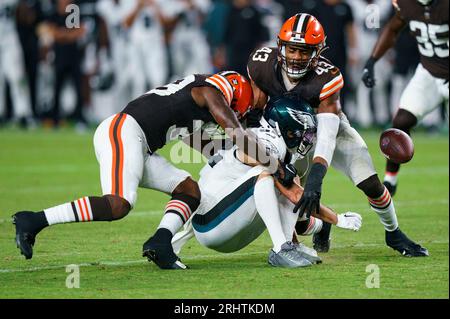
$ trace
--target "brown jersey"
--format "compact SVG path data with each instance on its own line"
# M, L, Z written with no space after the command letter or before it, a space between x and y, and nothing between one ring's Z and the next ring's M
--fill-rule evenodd
M421 5L418 1L406 0L394 0L394 5L402 19L408 23L410 31L416 39L421 57L421 63L427 71L435 77L449 80L449 0L434 0L427 6Z
M256 50L250 55L248 63L248 75L262 91L271 97L283 95L289 92L300 95L303 98L308 101L313 108L317 108L321 101L338 92L342 89L344 82L343 78L338 68L333 65L327 59L320 57L317 67L304 75L299 81L295 87L288 91L285 86L282 78L281 69L278 64L278 49L265 47Z
M198 106L191 95L192 88L206 86L215 88L223 94L229 106L233 96L232 87L225 84L227 80L218 75L206 75L194 74L164 86L152 90L129 103L122 112L132 116L138 123L145 134L149 148L153 152L163 147L169 139L168 136L173 134L172 127L179 128L186 128L191 134L194 130L195 121L202 121L204 124L209 123L216 123L208 108Z

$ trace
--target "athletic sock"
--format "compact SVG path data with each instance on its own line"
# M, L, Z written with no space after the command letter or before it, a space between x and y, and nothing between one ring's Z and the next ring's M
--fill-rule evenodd
M398 228L398 223L394 205L388 190L384 186L384 192L380 197L376 198L368 198L372 209L377 213L386 231L392 232Z
M312 216L310 216L310 218L306 220L297 222L296 227L296 231L298 235L307 236L312 235L318 233L322 230L323 222L323 221L319 219Z
M108 200L104 197L84 197L77 200L43 210L45 217L49 225L74 222L106 221L112 221L112 210Z
M264 177L256 182L254 190L254 197L256 208L263 221L266 226L273 243L273 249L276 254L281 250L281 247L287 240L282 228L279 209L277 196L276 196L273 178L269 177ZM288 240L292 237L291 233Z
M384 181L388 182L392 185L397 185L398 176L398 172L391 172L387 171L385 172Z
M167 204L165 210L164 215L157 229L163 228L169 230L172 234L172 236L176 234L181 227L188 221L192 214L198 207L200 203L200 200L191 196L183 194L175 194L172 198Z

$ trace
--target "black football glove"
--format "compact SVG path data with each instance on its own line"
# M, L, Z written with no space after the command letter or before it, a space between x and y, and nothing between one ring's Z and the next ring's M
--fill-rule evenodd
M312 167L310 172L301 198L294 208L293 212L296 213L299 209L299 218L303 216L306 212L306 217L309 218L311 213L315 212L318 214L320 210L320 203L322 183L324 177L328 169L323 165L319 163L315 163Z
M280 166L277 171L274 175L283 186L289 188L293 183L294 179L297 175L297 169L291 164L280 163Z
M372 56L366 63L365 67L364 67L362 79L363 82L367 88L373 88L376 84L374 68L376 61Z

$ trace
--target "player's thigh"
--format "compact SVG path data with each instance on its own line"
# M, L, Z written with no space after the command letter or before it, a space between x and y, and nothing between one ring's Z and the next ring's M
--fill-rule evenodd
M254 200L253 195L245 197L244 193L240 193L240 199L232 198L237 192L231 194L204 215L196 214L193 218L193 226L195 235L197 239L203 246L222 252L234 252L243 248L253 241L264 231L265 227L264 223L257 213Z
M261 168L254 168L234 182L230 182L228 188L218 190L222 194L218 196L214 195L214 184L204 185L209 188L207 193L202 194L202 202L197 212L193 218L193 227L197 238L202 245L223 252L230 252L240 250L258 237L263 232L265 228L264 224L257 213L254 197L254 187L261 172Z
M355 186L358 184L376 173L368 148L365 142L358 132L352 127L343 113L340 116L340 125L336 141L336 145L331 164L334 168L342 172L351 179Z
M184 170L179 169L169 162L163 157L156 153L151 154L153 155L146 156L144 164L143 174L140 187L153 189L164 192L168 194L171 194L177 186L187 178L192 176L191 174Z
M436 79L420 64L419 64L414 75L403 92L400 99L399 108L404 109L415 115L419 119L423 118L427 114L436 108L443 101L443 97L436 82Z
M96 156L100 166L100 176L103 195L112 194L126 199L133 208L137 198L137 189L143 175L145 158L147 150L146 142L144 134L135 120L130 116L122 113L118 113L104 120L98 127L94 136L94 144Z

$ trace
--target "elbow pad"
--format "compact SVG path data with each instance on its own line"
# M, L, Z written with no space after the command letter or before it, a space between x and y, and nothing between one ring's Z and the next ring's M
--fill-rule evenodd
M336 144L336 137L338 133L340 123L340 119L338 115L331 113L320 113L316 115L318 123L317 136L317 141L315 150L314 157L320 157L326 160L328 166L330 166L335 148Z

